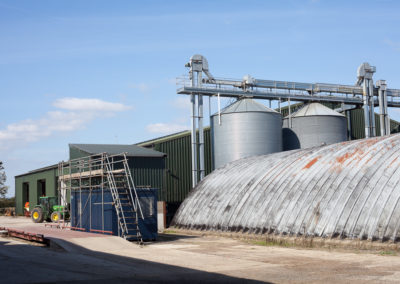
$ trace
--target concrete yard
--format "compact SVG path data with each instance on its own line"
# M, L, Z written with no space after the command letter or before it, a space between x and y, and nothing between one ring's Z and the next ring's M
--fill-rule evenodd
M375 253L292 248L272 246L262 246L233 239L215 236L176 235L165 234L160 237L160 241L141 246L126 241L118 237L84 233L58 229L45 228L43 224L34 224L27 218L0 217L0 227L14 228L34 233L42 233L58 245L47 247L35 246L26 241L8 238L0 238L0 274L2 283L86 282L106 283L159 282L230 283L255 282L286 283L378 283L385 282L394 283L400 281L400 257L391 252Z

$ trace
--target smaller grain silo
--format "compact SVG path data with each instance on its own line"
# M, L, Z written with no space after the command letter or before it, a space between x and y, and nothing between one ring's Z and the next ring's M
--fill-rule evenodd
M212 133L213 169L219 168L229 162L249 156L267 154L282 151L282 118L281 114L249 98L245 98L237 101L225 108L219 113L212 115L211 120Z
M285 117L283 121L283 150L303 149L318 146L331 144L340 142L347 141L347 120L345 116L319 103L311 103L306 105L290 116Z

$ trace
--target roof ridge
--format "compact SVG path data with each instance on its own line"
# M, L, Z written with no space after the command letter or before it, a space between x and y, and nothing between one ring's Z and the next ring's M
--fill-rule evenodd
M165 153L156 150L143 147L138 145L132 144L75 144L69 143L69 147L75 148L89 154L107 153L112 154L126 153L130 156L145 157L154 157L165 156Z
M311 102L313 103L308 103L293 113L292 112L291 117L295 117L314 116L333 116L344 117L344 115L340 113L339 113L332 109L324 105L317 102ZM287 118L288 116L284 117Z
M219 113L224 114L234 113L245 112L262 112L279 113L279 112L264 105L251 98L243 98L234 102L220 110L220 112L216 112L210 116L215 116L219 114Z

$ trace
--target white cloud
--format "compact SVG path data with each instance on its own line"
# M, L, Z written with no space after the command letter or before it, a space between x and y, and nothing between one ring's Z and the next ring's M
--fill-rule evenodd
M151 133L164 134L168 134L182 131L190 129L189 128L189 127L185 125L178 124L172 123L157 123L153 124L150 124L146 126L146 130Z
M79 98L67 97L65 98L59 99L54 102L53 105L58 108L63 109L74 111L97 111L116 112L123 111L131 108L120 103L116 103L108 102L98 99L91 99Z
M191 128L185 122L189 121L189 116L191 108L190 96L179 96L169 102L169 105L176 109L181 111L176 111L180 114L185 113L185 115L180 115L175 119L173 123L162 123L162 122L150 124L146 126L146 130L150 133L163 134L169 134L187 130Z
M61 110L49 111L42 117L38 119L28 119L18 122L10 124L4 129L0 129L0 150L7 150L27 143L34 142L46 137L59 133L69 132L82 129L93 120L105 114L110 115L132 108L119 103L112 103L97 99L63 98L55 101L53 105Z

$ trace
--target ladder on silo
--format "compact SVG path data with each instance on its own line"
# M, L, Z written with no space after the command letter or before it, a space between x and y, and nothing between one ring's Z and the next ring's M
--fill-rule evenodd
M110 160L108 155L105 153L105 163L107 178L114 204L122 237L128 240L135 240L142 244L143 241L139 226L139 217L144 218L136 189L129 167L128 160L125 153L123 155L123 169L115 171L113 169L113 164ZM123 187L118 186L115 176L116 171L120 175L119 176L124 178L123 182L119 181L117 182L124 185Z

